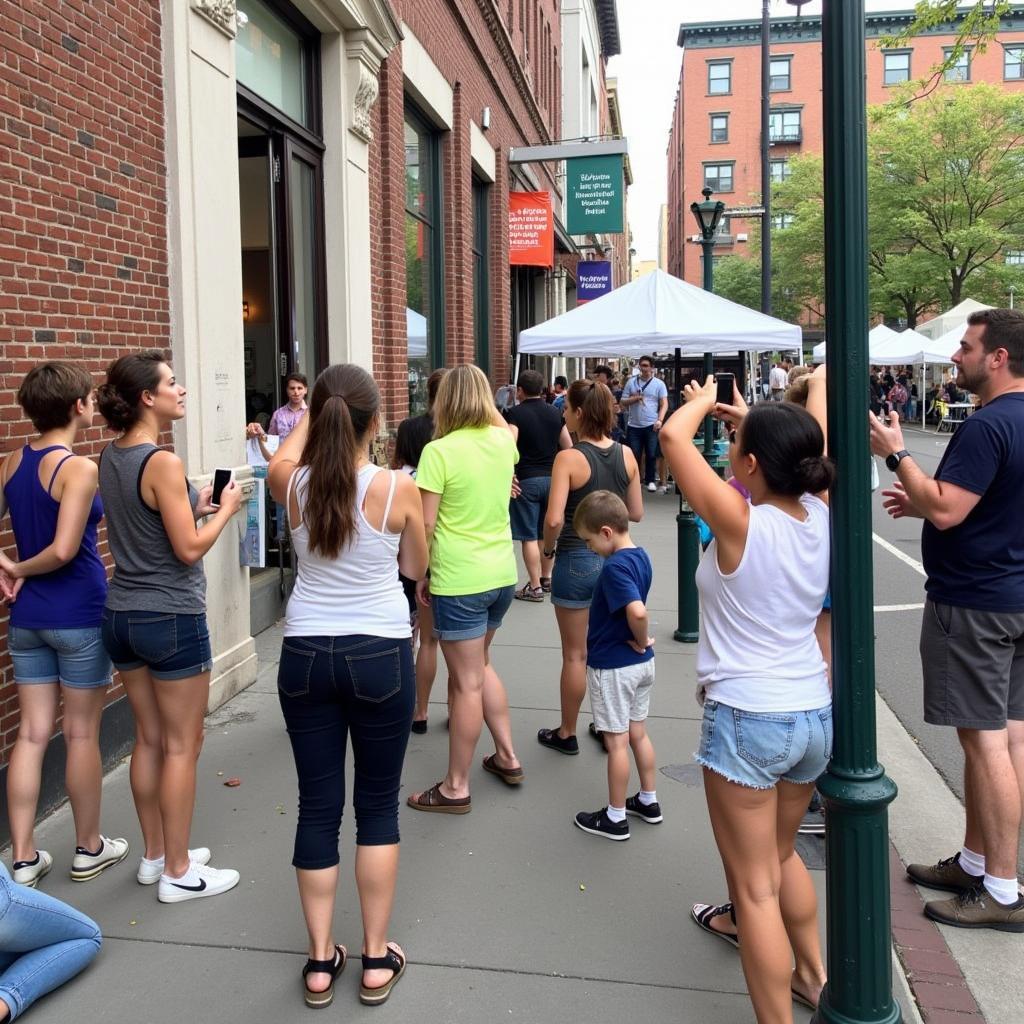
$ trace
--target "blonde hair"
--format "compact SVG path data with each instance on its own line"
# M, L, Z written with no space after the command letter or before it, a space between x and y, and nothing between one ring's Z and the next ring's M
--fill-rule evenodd
M477 366L468 363L459 365L449 370L440 382L432 412L435 423L434 438L439 438L460 429L485 427L493 422L496 409L488 378Z

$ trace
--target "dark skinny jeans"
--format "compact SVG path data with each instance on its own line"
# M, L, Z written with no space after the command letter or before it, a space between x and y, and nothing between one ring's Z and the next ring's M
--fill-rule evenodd
M415 701L415 678L410 640L351 635L335 636L286 637L283 642L278 681L279 698L293 750L299 784L299 813L292 865L299 869L316 870L335 866L339 863L338 841L345 800L346 741L351 733L354 761L353 801L357 845L387 845L399 843L398 796Z
M658 435L654 430L653 425L642 427L629 425L627 431L627 441L639 466L644 456L644 483L649 484L655 481L657 474L656 460L658 444Z

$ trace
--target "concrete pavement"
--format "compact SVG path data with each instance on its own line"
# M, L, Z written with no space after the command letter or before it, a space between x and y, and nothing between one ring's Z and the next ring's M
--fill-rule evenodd
M583 735L581 756L571 759L537 746L536 730L557 722L558 638L550 606L515 602L492 652L510 693L514 733L528 780L513 790L478 769L474 776L474 810L463 818L402 812L402 862L392 933L410 955L410 969L386 1007L372 1010L357 1003L357 965L340 980L333 1014L352 1019L400 1020L412 1014L425 1022L562 1021L618 1022L631 1013L649 1022L738 1024L752 1019L738 958L731 948L700 933L688 918L691 902L724 898L724 883L693 758L701 713L694 700L694 648L675 643L675 498L647 494L648 516L635 534L656 562L650 608L657 640L658 675L649 727L662 768L658 789L666 820L657 828L634 822L629 843L609 843L572 828L574 811L599 807L605 799L604 754ZM43 887L97 918L105 934L105 949L87 974L38 1005L29 1019L42 1024L78 1019L176 1024L187 1018L224 1023L296 1019L303 1014L299 973L304 959L305 935L289 863L296 811L294 770L274 690L280 630L270 630L257 639L262 668L257 683L209 718L193 841L213 848L215 865L238 867L243 876L238 890L221 897L168 907L133 880L140 840L124 765L110 775L105 786L104 829L134 844L127 863L81 886L68 881L71 823L66 807L42 823L38 838L57 860ZM442 665L427 735L411 737L402 795L442 778L447 759ZM918 757L913 798L922 815L935 806L933 827L952 835L960 826L955 799L925 759ZM342 844L343 881L336 914L337 939L357 953L361 932L351 872L351 830L345 822ZM978 933L963 957L996 963L1019 950L1019 938ZM991 1021L1017 1019L999 1015L998 992L983 999L976 986L998 988L993 970L969 972L963 969ZM916 1017L899 973L896 982L907 1021ZM824 876L816 871L824 925ZM230 775L242 778L238 789L222 785ZM893 736L914 746L896 722ZM795 1021L807 1021L810 1013L794 1008Z

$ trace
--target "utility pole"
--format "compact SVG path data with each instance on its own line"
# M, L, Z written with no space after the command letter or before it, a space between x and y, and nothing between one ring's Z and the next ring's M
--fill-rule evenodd
M770 0L763 0L762 13L761 54L762 103L761 108L761 184L763 213L761 221L761 311L770 315L772 310L771 283L771 212L770 147L769 129L770 115Z

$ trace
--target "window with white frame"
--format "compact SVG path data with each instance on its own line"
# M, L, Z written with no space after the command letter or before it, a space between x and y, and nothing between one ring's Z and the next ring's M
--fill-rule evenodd
M791 171L788 160L784 159L770 160L770 179L773 184L781 184L790 178Z
M1004 80L1024 80L1024 43L1004 45Z
M911 50L906 50L888 52L884 54L884 70L883 85L888 86L896 85L910 80L911 60Z
M733 192L733 173L734 163L727 163L704 164L704 187L709 188L714 192Z
M769 73L770 81L769 86L771 92L791 90L791 67L792 57L772 57L770 61Z
M794 222L794 215L790 213L782 213L778 214L773 214L771 218L771 226L773 230L784 230L792 226Z
M708 94L713 95L725 95L731 93L731 61L710 61L708 65Z
M954 48L948 47L943 50L944 62L949 62L944 73L944 79L948 82L965 82L970 81L970 65L971 53L967 48L953 60Z

